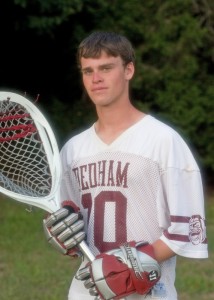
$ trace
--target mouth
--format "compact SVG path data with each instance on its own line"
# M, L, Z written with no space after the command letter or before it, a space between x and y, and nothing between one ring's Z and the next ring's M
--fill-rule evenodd
M95 87L97 88L92 88L91 91L94 92L99 92L103 91L107 89L106 87Z

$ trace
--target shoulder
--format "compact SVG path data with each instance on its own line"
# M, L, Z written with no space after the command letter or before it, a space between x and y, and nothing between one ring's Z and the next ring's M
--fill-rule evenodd
M194 158L191 150L189 146L180 133L173 128L169 125L159 120L154 117L149 115L147 120L146 120L148 139L153 150L155 156L161 158L163 165L170 167L184 168L184 169L188 168L197 170L198 168L197 164Z
M162 121L151 115L147 115L145 118L145 124L152 132L161 135L159 134L163 134L165 137L169 137L174 135L178 135L178 133L174 128L173 130L172 126L167 124Z
M159 146L168 148L170 144L179 143L181 143L186 144L186 143L179 133L169 125L161 121L150 115L147 115L142 121L140 125L140 127L138 131L138 134L145 137L145 140L149 141L158 147Z
M92 127L91 127L87 129L78 134L77 134L72 137L65 143L60 152L61 157L62 159L72 155L73 156L76 151L77 153L81 150L79 149L85 149L87 148L86 144L88 140L89 140L92 133Z
M68 147L70 145L78 143L82 143L85 139L85 138L89 136L91 131L92 131L92 127L90 127L85 130L73 136L65 143L64 147Z

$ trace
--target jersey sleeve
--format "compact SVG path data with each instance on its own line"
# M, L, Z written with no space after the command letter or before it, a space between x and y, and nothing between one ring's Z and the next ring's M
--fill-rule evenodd
M74 193L74 189L72 186L71 173L69 167L70 169L69 161L69 157L71 160L72 154L72 147L71 142L67 142L64 146L60 152L61 163L62 175L60 189L60 199L61 203L68 200L74 201L75 197Z
M163 170L161 178L161 189L159 193L159 202L162 207L162 213L160 213L159 217L164 229L161 239L167 245L177 254L185 257L200 258L207 258L208 256L207 246L206 227L202 181L200 171L194 158L188 147L180 136L176 136L170 144L168 148L166 167ZM166 218L168 221L168 227L166 224Z
M76 137L73 137L64 145L60 152L61 166L62 175L60 187L60 199L61 203L68 200L72 201L76 205L79 207L81 203L81 195L74 172L72 168L75 155L74 146L73 146L75 138ZM79 152L79 147L77 151L75 152Z

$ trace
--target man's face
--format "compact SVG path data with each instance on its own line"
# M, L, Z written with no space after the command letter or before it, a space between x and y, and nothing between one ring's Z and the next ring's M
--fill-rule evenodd
M111 105L116 102L121 101L128 98L129 81L132 77L134 73L134 67L133 63L130 63L125 67L121 57L115 57L107 55L104 51L99 58L81 58L81 67L83 82L85 88L89 96L93 102L97 106L107 106Z

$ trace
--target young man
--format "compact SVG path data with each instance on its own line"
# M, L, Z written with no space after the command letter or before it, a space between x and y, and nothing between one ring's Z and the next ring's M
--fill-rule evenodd
M49 240L64 253L74 256L78 251L76 246L87 234L87 242L96 259L87 265L85 260L72 283L69 294L69 300L99 299L154 299L177 300L177 294L174 286L176 255L194 258L204 258L208 257L202 184L199 169L188 147L179 134L167 125L135 108L130 101L129 92L129 84L134 74L134 52L130 43L124 36L107 32L95 32L81 42L78 51L78 59L85 89L95 106L98 118L92 127L69 140L61 151L63 175L61 195L63 209L44 220L44 227ZM84 216L82 221L80 215Z

